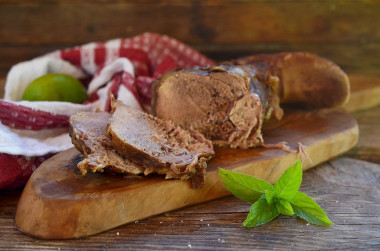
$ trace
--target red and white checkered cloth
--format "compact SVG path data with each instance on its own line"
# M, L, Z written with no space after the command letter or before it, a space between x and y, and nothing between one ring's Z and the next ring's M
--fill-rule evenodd
M104 43L96 42L50 53L29 61L14 65L8 74L5 89L5 97L0 102L0 188L10 188L19 186L24 184L35 169L46 159L58 152L73 147L67 133L68 117L79 111L93 111L97 109L109 111L110 107L109 93L113 94L116 98L138 109L149 108L151 96L150 88L153 81L167 70L187 67L211 65L215 63L190 47L170 37L152 33L145 33L128 39L114 39ZM66 73L79 79L87 88L90 100L84 104L75 104L64 102L36 102L20 101L23 92L27 85L36 78L45 74L53 72Z

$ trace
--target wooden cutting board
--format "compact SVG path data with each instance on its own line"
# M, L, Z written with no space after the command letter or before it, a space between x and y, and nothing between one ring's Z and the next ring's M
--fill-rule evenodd
M274 183L288 167L296 161L298 154L272 149L216 149L216 155L209 163L205 186L201 189L191 189L189 183L177 180L164 180L162 176L152 175L143 178L139 177L127 178L98 173L81 176L75 165L82 159L81 154L74 148L56 155L43 163L32 175L24 190L17 207L15 221L18 228L26 234L43 239L63 239L85 237L128 223L165 212L192 205L228 195L228 191L224 187L219 177L218 168L223 168L248 174ZM312 162L305 161L303 166L304 170L311 168L348 150L354 146L358 139L358 127L356 121L348 114L342 110L329 111L307 112L287 111L283 120L276 124L268 125L264 133L264 138L267 144L273 144L283 141L287 141L291 147L296 148L298 142L304 144Z

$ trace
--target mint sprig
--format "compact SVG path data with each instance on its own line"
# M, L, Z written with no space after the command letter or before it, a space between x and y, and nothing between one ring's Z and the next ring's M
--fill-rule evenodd
M266 191L271 189L272 185L264 180L258 179L254 177L225 170L220 168L219 170L222 180L228 191L235 195L236 197L240 199L248 202L253 203L259 199Z
M329 219L323 209L311 198L304 193L298 191L302 181L302 164L298 160L294 165L287 169L277 182L273 185L263 180L247 175L225 170L220 168L219 171L221 179L228 191L238 198L245 201L252 203L249 214L243 224L246 227L255 227L269 222L280 214L291 216L297 216L312 224L326 226L334 224Z
M243 226L248 227L258 226L266 223L270 221L279 215L279 214L274 204L268 204L265 198L263 196L259 199L251 206L250 211L246 219L243 223Z

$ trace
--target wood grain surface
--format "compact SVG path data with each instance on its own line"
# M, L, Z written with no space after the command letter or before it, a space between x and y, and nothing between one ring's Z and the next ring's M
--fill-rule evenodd
M131 222L176 209L222 197L228 194L219 177L218 168L222 168L248 174L274 183L289 166L297 160L297 153L290 153L282 150L258 148L254 149L239 149L217 148L214 158L208 163L206 178L206 185L200 189L192 189L189 183L177 180L165 180L159 176L149 176L142 178L127 178L96 173L83 176L77 171L76 164L83 158L75 148L58 154L46 161L34 172L25 188L17 208L15 223L22 232L41 239L60 239L77 238L92 235ZM358 139L358 129L356 121L348 114L341 110L321 111L312 112L298 111L285 111L285 115L282 120L266 127L263 133L266 144L274 144L285 141L289 143L290 148L297 149L298 142L302 143L312 162L304 160L303 166L305 170L341 154L354 146Z
M191 45L217 60L223 60L263 52L275 52L303 50L319 54L336 62L346 71L380 75L375 66L380 64L380 14L380 2L364 0L301 1L285 0L255 1L237 0L216 1L210 0L175 1L155 0L134 1L130 0L114 0L110 1L98 0L67 1L63 0L39 0L30 2L26 0L0 0L0 69L7 71L11 65L53 50L94 41L103 41L118 37L128 37L148 31L166 34Z
M302 220L286 216L281 216L267 224L256 228L246 229L241 226L249 210L250 205L233 197L229 197L204 204L172 212L123 226L89 238L66 241L43 241L31 238L23 234L16 229L13 222L15 209L20 191L0 191L0 221L2 226L0 230L0 247L4 249L21 250L33 248L41 250L48 249L81 249L102 250L106 249L175 250L184 249L209 250L264 249L314 250L321 249L358 249L375 250L380 247L380 206L378 202L380 198L380 165L374 164L368 162L345 158L338 158L304 173L302 185L300 189L315 199L326 211L334 225L330 227L323 227L311 225Z
M344 109L351 112L355 112L375 107L380 105L380 78L377 78L365 75L359 74L348 74L351 86L351 95L350 99L347 104L344 105Z
M228 0L224 1L146 0L137 2L130 0L85 0L81 1L49 0L0 0L0 76L4 77L11 65L40 55L50 51L96 40L103 41L117 37L126 37L148 31L168 34L191 45L218 61L256 53L301 50L313 52L337 62L350 76L354 95L346 107L358 121L360 132L358 145L341 157L305 172L301 189L319 202L336 225L329 227L320 227L309 225L302 220L281 216L268 224L257 228L245 229L241 225L249 210L249 205L233 197L229 197L171 212L133 223L87 238L63 241L42 241L23 234L16 227L14 221L16 209L22 190L0 190L0 250L104 250L108 249L175 250L228 250L245 249L317 250L321 249L354 250L380 250L380 217L379 198L380 156L380 99L378 95L370 97L366 94L378 93L380 82L380 42L380 2L368 0L334 0L328 1L310 0L306 1L282 0Z
M353 249L378 250L380 246L379 229L380 216L378 188L380 173L380 133L375 133L380 131L380 107L376 107L369 110L352 113L357 120L361 129L357 146L340 158L330 161L304 173L301 190L314 198L324 208L335 225L326 228L309 225L304 221L285 216L281 216L272 222L259 228L245 229L241 225L249 210L249 204L232 197L227 197L196 206L183 209L122 226L95 236L82 239L65 241L44 241L32 238L20 232L16 227L14 221L17 203L21 194L22 190L0 190L0 249L13 250L73 250L135 249L148 250L189 249L202 250L218 249L222 250L251 249L271 250L276 249L284 250ZM378 164L356 160L352 158L369 160Z
M359 124L360 136L359 140L358 145L347 153L346 155L353 158L364 160L380 164L380 106L369 110L361 111L353 113L353 115L357 120Z

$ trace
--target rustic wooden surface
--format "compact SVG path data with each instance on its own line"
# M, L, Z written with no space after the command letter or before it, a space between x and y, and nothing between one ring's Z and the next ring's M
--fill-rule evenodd
M256 228L246 229L241 226L249 210L249 204L232 197L216 200L208 203L169 213L120 227L92 237L77 240L61 241L43 241L31 238L18 231L13 222L15 209L21 190L13 191L0 191L1 204L0 217L0 248L17 250L28 249L69 249L80 248L93 250L108 249L137 249L148 250L191 249L219 249L223 250L250 249L298 249L302 250L319 249L370 249L375 250L380 247L380 233L379 229L380 207L380 166L372 163L346 158L339 158L304 173L301 190L313 197L326 211L335 225L328 227L321 227L308 224L303 220L282 216L263 226Z
M259 52L274 52L294 50L306 50L331 59L339 64L350 76L351 81L359 89L373 88L376 93L379 85L380 41L380 2L368 0L297 1L289 0L250 1L240 0L228 0L224 1L146 0L140 2L121 0L96 0L71 1L59 0L0 0L0 76L4 79L5 74L14 63L26 60L50 51L96 40L102 41L117 37L126 37L148 31L168 34L194 46L213 58L222 60ZM282 216L268 224L257 228L247 229L240 227L249 210L249 204L230 197L172 212L127 225L84 239L65 241L42 241L26 236L16 229L14 222L16 207L22 190L0 190L0 250L56 250L89 249L93 250L120 249L166 250L171 249L222 249L226 250L247 249L297 249L301 250L332 249L361 249L380 250L380 210L379 206L380 148L380 106L353 113L359 122L360 134L358 145L342 157L305 172L301 189L319 202L336 225L329 227L317 227L300 220ZM369 106L361 102L345 107L351 111L372 107L378 103L380 98ZM362 85L363 81L354 81L351 75L367 78L366 85Z
M267 225L258 228L246 229L240 226L249 211L249 204L232 197L217 200L204 204L172 212L134 223L122 226L98 235L83 239L66 241L43 241L31 238L23 234L15 227L14 220L17 203L22 190L9 191L5 190L0 190L0 248L17 250L28 249L99 249L162 249L217 249L234 250L238 248L247 249L324 249L355 249L359 248L377 250L380 246L379 226L380 212L379 204L380 162L380 120L380 106L367 110L353 113L354 117L358 120L360 131L359 143L355 148L343 156L320 166L309 171L305 172L301 191L305 192L317 200L326 211L336 225L329 227L320 227L309 225L304 221L282 216ZM374 162L360 161L355 159L363 159Z
M11 65L53 50L93 41L102 41L118 37L128 37L148 31L156 32L175 37L195 47L213 58L222 60L262 52L276 52L302 50L313 52L337 62L346 71L380 75L379 71L374 66L380 66L380 2L365 0L340 0L324 1L312 0L308 1L278 0L263 1L229 0L220 1L206 0L146 0L142 1L124 0L111 1L97 0L67 1L63 0L0 0L0 70L7 71Z
M351 85L351 96L348 102L344 107L346 110L351 112L358 111L375 107L380 105L380 78L372 77L366 75L358 74L348 74Z
M214 157L208 164L205 187L198 189L192 189L188 183L176 180L166 181L156 176L149 176L142 179L126 179L121 177L101 174L90 174L83 177L78 171L76 165L82 159L80 153L74 148L58 154L45 162L35 171L25 188L17 208L15 220L16 226L23 232L42 239L65 239L89 236L118 226L155 215L191 205L222 197L228 194L219 177L218 168L239 171L274 183L280 176L297 158L297 153L290 153L276 149L232 149L218 148ZM312 112L298 111L287 111L278 125L264 131L266 144L272 144L287 141L289 146L296 149L298 142L302 142L312 162L305 160L303 166L305 170L341 154L354 146L358 139L358 129L356 121L348 114L342 111L316 111Z
M321 227L310 225L301 220L285 216L281 216L269 224L257 228L245 229L241 225L249 210L249 204L232 197L228 197L203 204L172 212L122 226L98 235L78 240L56 241L42 241L27 236L18 231L14 223L16 206L22 191L21 189L12 191L0 190L0 249L22 250L27 249L90 249L94 250L115 249L142 249L149 250L186 249L213 249L235 250L239 248L244 249L334 249L364 249L377 250L380 246L379 226L380 218L379 194L380 172L380 106L368 110L352 113L359 123L360 133L359 142L355 148L341 157L328 162L304 173L301 190L313 197L324 208L335 225L328 227ZM363 159L368 161L356 160Z
M359 127L360 135L358 145L347 153L346 156L354 158L368 161L380 164L380 106L372 109L352 113L359 123Z

